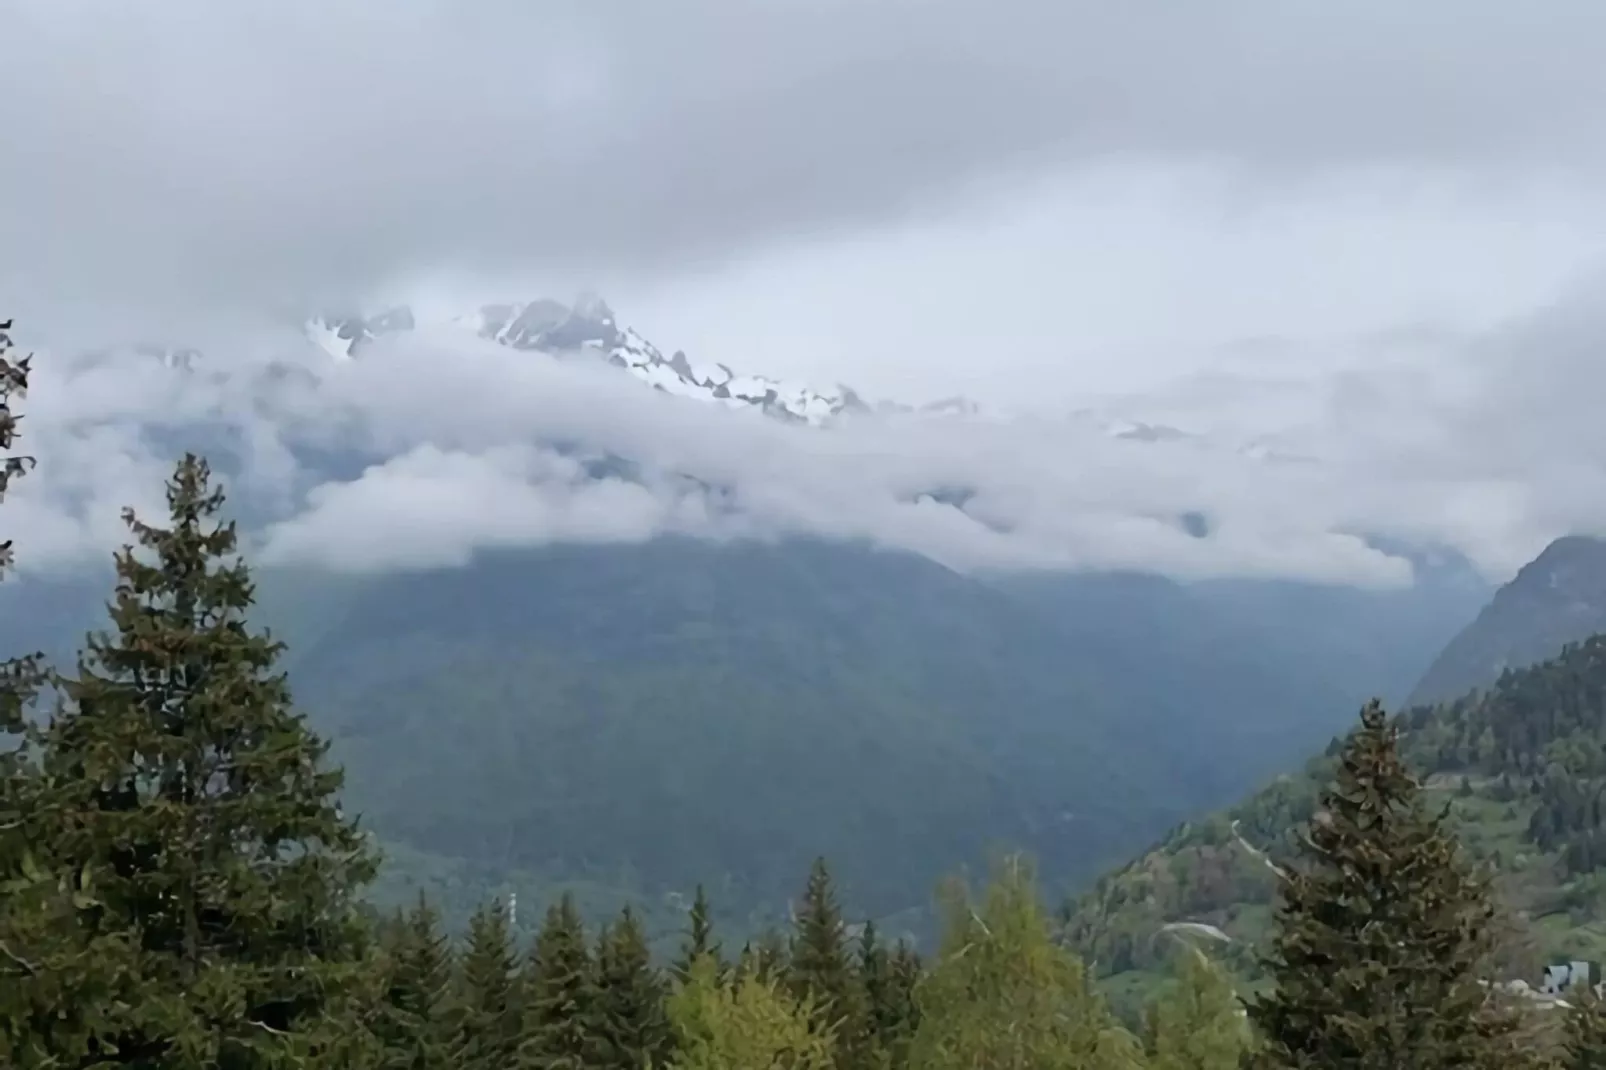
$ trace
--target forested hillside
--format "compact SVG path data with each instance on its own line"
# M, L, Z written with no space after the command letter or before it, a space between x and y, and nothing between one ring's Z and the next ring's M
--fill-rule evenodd
M1385 680L1401 690L1462 620L1479 591L1366 592L1310 585L1188 584L1137 574L965 577L913 555L818 540L718 544L666 538L632 546L564 546L485 554L461 568L360 577L281 568L261 573L259 618L285 640L297 698L349 768L348 801L388 848L377 895L395 904L426 888L456 927L485 896L517 893L534 911L565 889L595 918L630 900L657 917L707 882L732 927L782 917L798 871L825 852L865 913L914 926L934 880L957 864L983 865L989 846L1006 842L1034 850L1048 882L1084 881L1189 814L1225 803L1338 727L1367 696L1360 681ZM109 577L99 575L16 579L0 590L0 644L70 657L85 631L100 624ZM1336 631L1365 641L1335 644Z
M1446 806L1462 841L1473 855L1497 868L1499 887L1511 909L1502 965L1511 976L1534 980L1543 961L1606 958L1606 714L1606 639L1604 635L1570 647L1554 660L1502 675L1494 687L1447 704L1415 707L1400 715L1404 751L1438 805ZM1172 922L1199 923L1188 936L1211 944L1245 976L1254 976L1255 946L1267 930L1275 878L1261 851L1276 863L1295 847L1297 832L1313 814L1320 786L1331 776L1338 740L1298 774L1283 776L1233 809L1181 825L1152 850L1107 876L1067 907L1067 936L1116 992L1145 989L1174 939L1164 928Z

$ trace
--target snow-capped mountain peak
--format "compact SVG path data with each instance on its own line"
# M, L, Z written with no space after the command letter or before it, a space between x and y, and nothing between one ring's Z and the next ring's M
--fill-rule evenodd
M851 389L839 386L832 392L753 375L742 375L723 364L704 365L693 362L680 350L667 357L634 329L620 327L611 308L599 297L588 293L569 305L548 298L519 303L488 304L453 321L482 337L514 349L551 354L594 354L656 389L672 394L715 402L730 408L755 408L777 418L820 426L845 413L871 410ZM336 361L357 358L369 342L380 335L414 329L417 321L410 310L401 306L376 316L326 315L310 318L305 325L307 336Z

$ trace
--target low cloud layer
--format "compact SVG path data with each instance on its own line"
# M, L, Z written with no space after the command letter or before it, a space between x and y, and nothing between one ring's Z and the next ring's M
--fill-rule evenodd
M298 337L257 338L206 358L193 373L170 372L137 353L74 361L43 353L28 410L28 445L42 461L0 512L28 567L51 570L96 559L122 538L116 515L125 503L159 516L160 485L178 449L200 442L218 453L259 561L358 570L452 567L482 549L558 541L633 542L670 532L722 539L805 534L867 540L924 554L958 568L1142 568L1179 576L1273 575L1376 586L1410 582L1410 565L1368 547L1363 534L1459 548L1495 578L1508 574L1557 534L1606 530L1606 432L1591 410L1606 370L1588 357L1606 334L1592 289L1485 335L1358 339L1350 352L1299 355L1304 374L1276 379L1259 366L1265 352L1237 355L1245 371L1177 381L1173 389L1114 401L1121 415L1168 421L1198 436L1160 442L1112 437L1089 420L1050 410L1003 420L862 419L821 431L658 393L609 365L507 349L446 327L379 342L357 360L336 365ZM1203 539L1180 519L1191 512L1209 528ZM269 374L263 356L283 362Z
M670 531L723 539L806 533L877 540L964 567L1147 567L1179 575L1280 574L1369 583L1401 582L1405 565L1367 547L1362 532L1459 547L1494 576L1507 574L1557 533L1606 530L1599 283L1545 301L1600 254L1606 207L1606 6L1581 0L1548 3L1235 0L1163 9L1079 0L794 0L621 6L574 0L287 0L269 5L3 0L6 41L0 72L0 311L48 344L24 428L42 463L0 512L33 569L91 560L121 539L120 506L159 513L161 480L179 449L201 443L228 474L260 559L369 569L452 565L481 548L563 539L631 541ZM428 332L375 346L357 363L325 366L286 322L390 290L427 292L451 306L590 286L635 305L656 342L751 372L815 375L919 401L958 390L1041 404L1048 414L1007 423L863 422L821 433L654 395L626 377ZM1116 440L1062 412L1095 391L1141 389L1106 404L1119 414L1206 433L1176 442ZM146 356L68 357L94 347L181 338L207 354L195 375L167 374Z

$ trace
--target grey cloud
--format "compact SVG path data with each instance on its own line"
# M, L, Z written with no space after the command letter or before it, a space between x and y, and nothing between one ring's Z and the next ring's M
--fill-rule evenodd
M318 563L346 571L388 571L399 567L428 568L466 565L476 550L549 542L633 542L666 533L712 534L701 500L686 495L665 499L644 487L614 479L590 480L577 462L525 444L496 447L480 453L450 452L426 444L365 471L357 480L321 484L310 491L305 512L271 525L265 533L265 562Z
M1146 442L1114 439L1078 420L1044 414L1003 421L858 420L822 432L655 392L600 362L556 360L429 328L411 337L379 342L349 364L306 363L323 381L294 373L265 379L244 364L210 360L192 375L156 373L148 357L122 356L86 364L45 359L28 412L41 467L8 502L4 518L28 568L68 567L119 542L117 508L128 503L157 514L174 436L186 426L221 426L239 459L229 484L252 517L249 545L260 560L361 570L451 566L480 549L564 541L636 542L668 531L719 539L810 534L870 540L924 554L958 568L1142 568L1180 576L1261 575L1385 585L1409 581L1409 566L1365 545L1364 533L1460 547L1494 576L1509 574L1547 538L1572 530L1606 531L1606 511L1577 501L1578 488L1601 484L1606 449L1566 440L1548 455L1537 431L1527 439L1532 463L1519 472L1486 429L1515 350L1493 334L1476 344L1371 369L1380 389L1362 405L1343 402L1342 372L1307 378L1301 414L1271 436L1281 450L1320 457L1315 463L1282 463L1243 456L1233 439ZM294 460L308 443L359 444L375 461L364 471L335 476L302 469ZM554 443L626 459L643 474L638 481L593 479ZM1219 396L1148 399L1188 427L1209 429ZM311 362L320 353L279 340L255 346L289 361ZM1481 369L1476 390L1446 391L1458 361ZM966 490L965 511L921 497L941 487ZM1179 519L1188 510L1209 517L1209 538L1193 538ZM1281 410L1293 386L1248 379L1239 390L1274 389ZM1513 415L1538 428L1537 412Z
M294 0L266 6L171 0L159 5L6 0L7 62L0 70L0 127L7 141L0 187L5 289L33 303L86 300L153 325L200 305L303 306L418 272L610 278L700 267L763 245L903 218L1012 175L1097 162L1189 158L1223 163L1254 179L1373 165L1470 167L1482 174L1581 168L1598 178L1606 68L1606 8L1579 0L1544 5L1237 0L1162 8L1062 0L735 3L694 0L654 5L468 0L400 5L369 0Z

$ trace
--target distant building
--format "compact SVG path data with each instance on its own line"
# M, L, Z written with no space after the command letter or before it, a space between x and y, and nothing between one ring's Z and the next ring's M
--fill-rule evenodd
M1558 996L1572 989L1586 986L1598 990L1602 980L1601 964L1592 961L1574 960L1569 962L1552 964L1546 967L1539 990L1546 995Z

